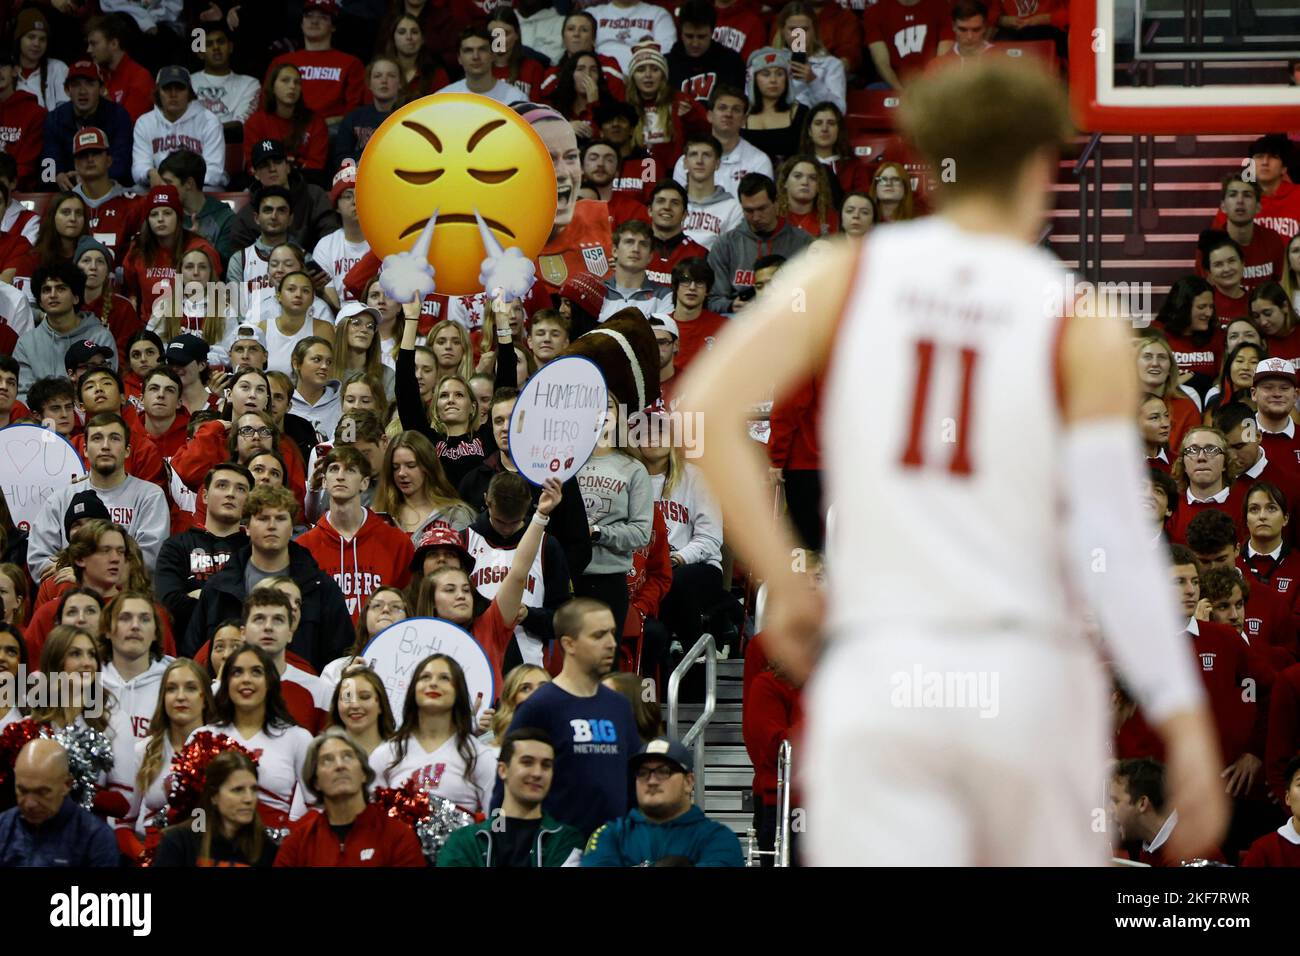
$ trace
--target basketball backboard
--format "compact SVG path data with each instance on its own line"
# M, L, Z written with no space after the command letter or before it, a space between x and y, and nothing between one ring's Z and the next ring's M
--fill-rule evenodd
M1300 59L1300 17L1290 0L1071 0L1070 85L1075 124L1087 132L1147 134L1252 133L1300 130L1300 87L1289 85L1288 62Z

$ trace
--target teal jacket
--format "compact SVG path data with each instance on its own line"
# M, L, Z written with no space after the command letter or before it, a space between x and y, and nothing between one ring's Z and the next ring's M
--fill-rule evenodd
M652 822L638 809L597 829L588 841L581 863L582 867L631 867L654 864L668 857L685 858L698 867L742 867L743 861L740 843L735 834L722 824L709 820L698 806L693 806L686 813L663 824Z
M493 867L495 846L493 818L489 817L485 822L455 830L438 853L436 867ZM576 866L581 855L583 838L581 832L544 814L535 843L529 854L529 867L551 867Z

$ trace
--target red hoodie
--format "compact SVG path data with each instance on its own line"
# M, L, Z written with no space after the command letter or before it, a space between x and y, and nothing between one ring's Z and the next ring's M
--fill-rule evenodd
M46 111L31 92L19 90L0 102L0 148L14 157L18 168L18 189L25 191L37 188L38 165L42 148L44 123Z
M192 439L175 454L171 461L172 469L186 486L197 493L202 488L207 472L215 465L230 460L227 445L228 433L225 421L209 421L199 426ZM282 436L278 449L286 464L285 484L293 493L301 509L305 494L305 468L295 442L287 436ZM206 507L203 496L199 495L194 521L195 526L202 526L206 519Z
M274 867L427 867L419 841L411 827L392 817L379 805L370 803L353 822L341 842L324 812L311 812L298 821L280 847L275 860Z
M818 434L820 413L821 383L817 378L805 383L797 392L774 404L770 416L769 457L773 467L789 470L819 470L821 466Z
M753 790L765 805L776 805L778 755L781 742L794 737L794 728L802 722L801 691L775 672L765 669L755 676L745 692L742 721L744 743L755 768Z
M655 507L650 542L646 547L632 552L632 567L627 576L629 596L629 609L623 631L624 636L639 637L643 634L645 617L657 617L660 602L672 587L672 570L666 525L661 510Z
M732 6L716 6L716 24L713 30L712 39L725 47L739 53L743 61L747 62L750 54L767 45L771 35L767 20L756 5L746 0L737 0Z
M1282 235L1284 239L1288 240L1300 231L1300 186L1284 178L1272 193L1263 195L1255 222ZM1225 214L1220 210L1213 222L1214 229L1222 229L1227 220Z
M311 553L322 572L331 575L342 591L355 625L359 619L361 608L370 595L382 587L395 587L403 589L409 584L414 551L410 535L389 524L372 510L366 509L364 523L352 539L346 541L330 521L328 512L310 529L295 540Z
M127 55L123 55L116 69L111 70L106 66L101 66L105 87L111 100L124 108L134 122L154 107L153 95L154 89L154 81L151 74Z

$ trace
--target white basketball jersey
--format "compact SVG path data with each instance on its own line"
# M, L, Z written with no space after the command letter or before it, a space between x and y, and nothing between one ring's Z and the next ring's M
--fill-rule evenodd
M250 304L259 290L272 288L269 273L269 258L263 258L258 251L256 242L242 249L243 267L242 283L239 290L240 299L238 305L241 314L247 314Z
M957 633L993 629L1064 630L1067 617L1058 467L1061 430L1054 354L1065 272L1047 252L1002 237L968 234L938 216L882 228L864 242L836 340L823 398L821 445L827 473L826 503L833 507L827 562L831 627L855 634L904 628Z
M471 527L466 532L466 550L476 559L471 582L476 591L489 600L495 598L502 582L508 574L515 555L515 549L498 548ZM544 605L545 589L542 561L543 546L539 545L538 551L530 568L521 603L530 608L539 608ZM542 642L528 633L522 624L513 629L522 651L533 650L539 661Z

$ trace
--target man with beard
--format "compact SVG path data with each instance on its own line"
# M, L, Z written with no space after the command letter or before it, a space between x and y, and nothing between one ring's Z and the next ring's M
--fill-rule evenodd
M152 572L162 543L170 533L169 511L163 491L152 483L128 475L124 467L130 450L130 430L121 416L111 412L103 412L90 417L85 430L85 453L91 471L86 482L75 481L53 492L34 522L29 543L28 566L35 580L40 580L53 570L53 556L67 545L61 520L72 498L79 492L88 489L95 491L108 510L112 520L124 527L142 550L146 567Z

